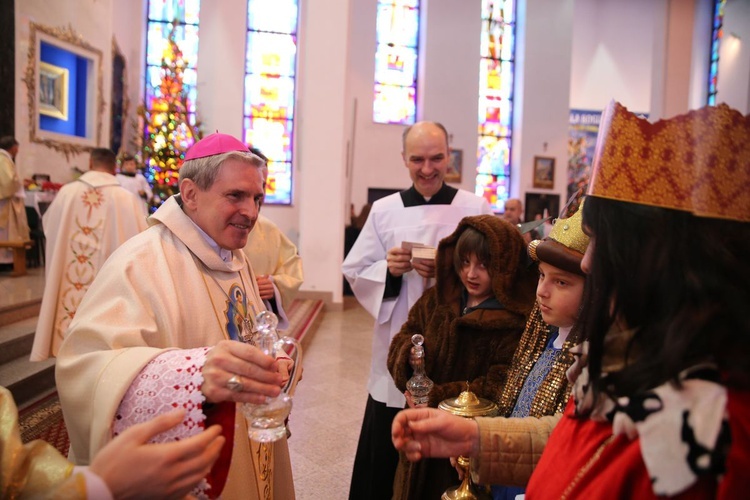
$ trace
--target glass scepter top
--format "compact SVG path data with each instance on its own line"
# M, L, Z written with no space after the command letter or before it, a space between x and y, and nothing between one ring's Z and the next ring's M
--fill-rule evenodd
M407 381L406 386L412 397L413 404L416 406L427 406L429 399L429 394L434 384L432 380L425 374L424 361L425 353L423 345L424 343L424 337L420 334L414 334L411 339L413 346L410 351L410 363L414 371L413 376Z
M278 339L276 328L278 324L278 319L276 315L269 311L263 311L256 316L256 326L258 330L253 339L253 344L266 354L275 358L276 352L276 342Z

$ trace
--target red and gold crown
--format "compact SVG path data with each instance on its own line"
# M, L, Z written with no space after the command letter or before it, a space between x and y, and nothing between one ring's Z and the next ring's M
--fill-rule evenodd
M638 117L613 100L602 115L588 194L593 196L691 212L696 216L727 219L750 222L750 118L724 104L714 107L705 107L673 118L652 123Z

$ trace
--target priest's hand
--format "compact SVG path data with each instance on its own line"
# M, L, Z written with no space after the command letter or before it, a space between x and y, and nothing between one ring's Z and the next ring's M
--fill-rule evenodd
M406 250L400 247L394 247L387 251L387 258L386 256L388 270L391 275L395 277L398 277L412 270L411 255L411 250Z
M392 424L392 439L395 449L404 452L410 461L417 461L423 458L435 457L440 458L447 458L460 455L467 456L477 456L479 447L479 429L475 420L462 418L434 408L420 408L403 410L397 414Z
M274 286L272 281L268 275L261 275L256 277L256 281L258 286L260 298L264 300L269 300L274 298Z
M412 264L413 268L418 274L424 278L431 278L435 277L435 260L427 259L416 259Z
M283 388L288 382L291 376L292 369L294 365L294 361L288 357L277 357L279 372L282 377L282 381L280 386Z
M107 485L114 498L121 499L142 499L183 498L209 473L213 464L218 457L225 440L221 433L221 427L217 425L211 427L197 435L178 441L154 444L148 442L154 437L182 423L185 415L184 410L178 410L158 416L150 421L132 426L116 437L97 453L89 469L99 476Z
M201 390L208 402L215 403L226 401L244 402L258 404L264 403L267 397L274 397L279 394L282 380L277 361L252 345L230 340L222 340L208 352L202 371L204 382L201 386ZM231 380L237 383L230 389L233 385L227 383Z

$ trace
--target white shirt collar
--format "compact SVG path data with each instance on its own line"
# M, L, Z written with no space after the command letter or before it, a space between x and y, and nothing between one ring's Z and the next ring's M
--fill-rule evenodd
M232 251L221 247L199 226L191 219L193 218L187 217L193 224L201 235L205 240L217 253L224 262L230 262L232 259Z

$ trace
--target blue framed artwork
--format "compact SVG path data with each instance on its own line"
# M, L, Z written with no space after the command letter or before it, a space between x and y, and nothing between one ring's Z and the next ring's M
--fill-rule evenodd
M40 143L64 154L66 158L98 147L101 143L104 104L102 88L102 52L87 43L70 27L56 28L30 23L30 39L26 74L23 80L26 84L29 103L30 138L32 142Z

